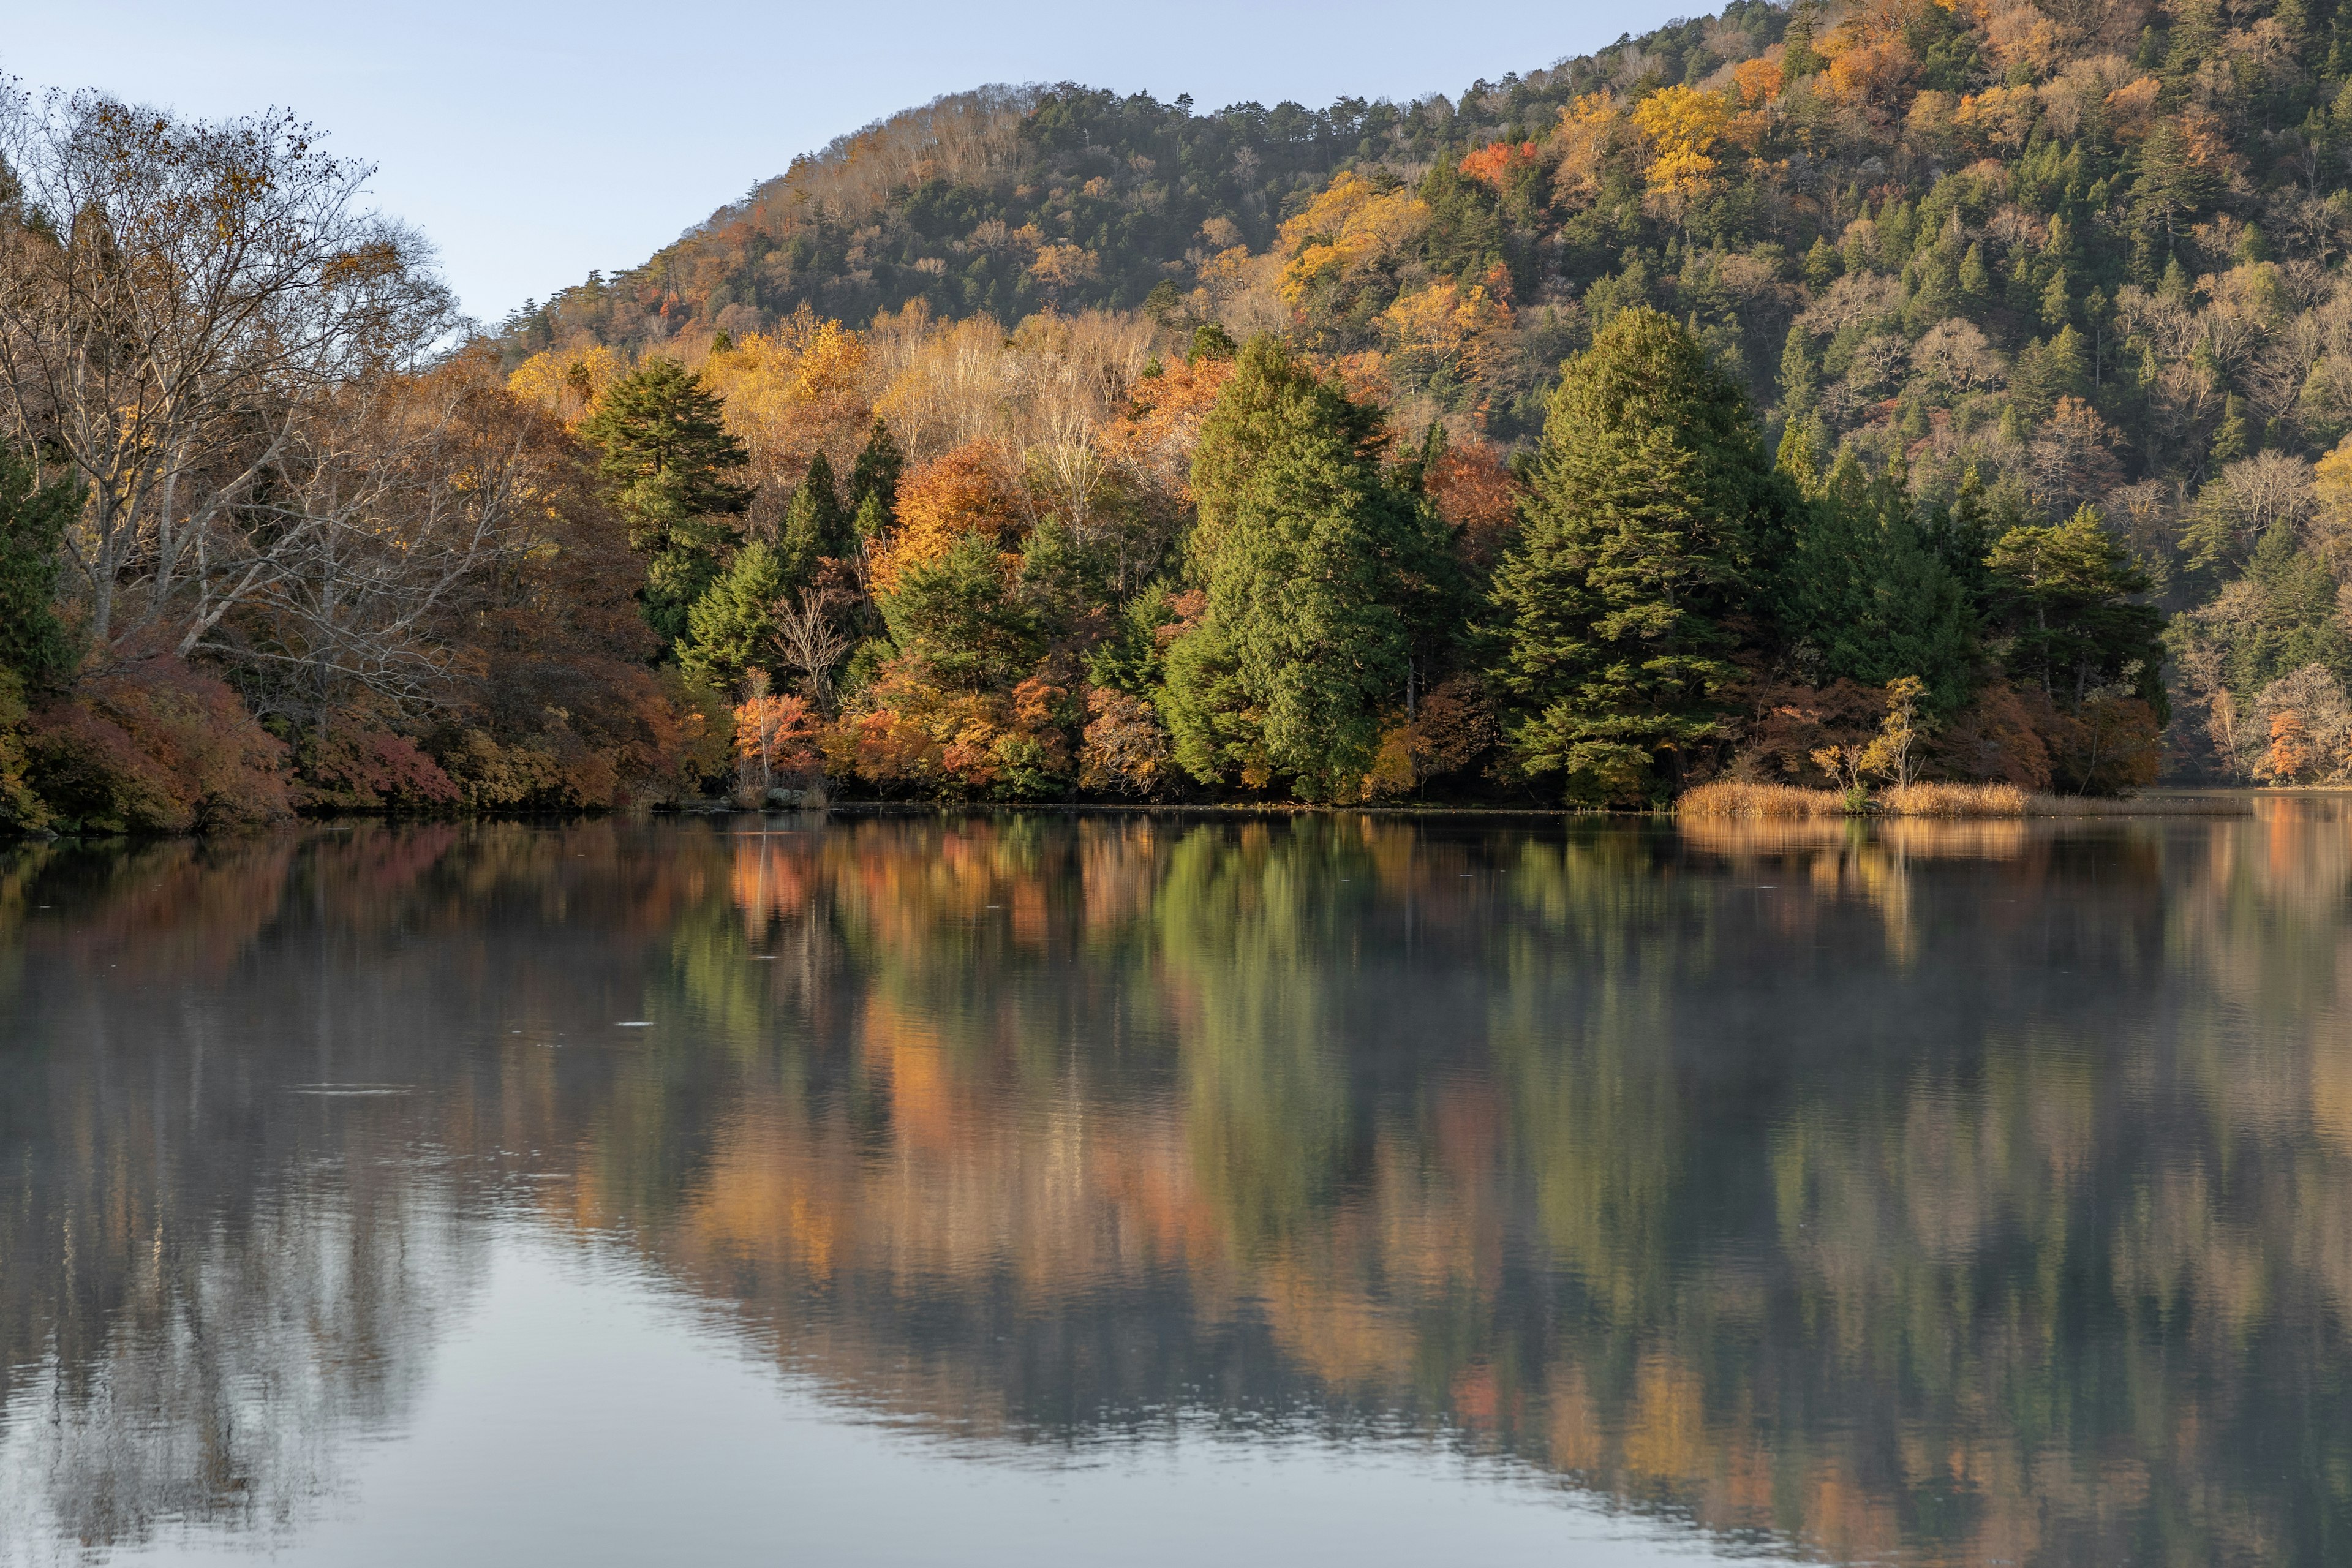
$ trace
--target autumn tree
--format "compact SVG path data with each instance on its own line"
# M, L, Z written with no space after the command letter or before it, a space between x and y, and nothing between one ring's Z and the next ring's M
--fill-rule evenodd
M278 483L287 465L311 465L350 436L351 386L414 368L452 322L453 308L417 236L359 205L368 168L324 153L310 128L283 114L213 122L181 119L90 92L40 100L0 86L0 168L8 172L0 214L0 419L8 438L73 471L84 496L69 555L87 605L86 635L100 649L131 640L187 655L344 519L318 516Z
M1721 689L1732 679L1733 618L1747 608L1753 573L1787 535L1788 486L1769 466L1745 399L1682 326L1653 310L1630 309L1612 320L1588 351L1565 364L1534 466L1522 534L1495 574L1496 678L1507 700L1507 741L1519 766L1532 776L1559 775L1571 800L1639 801L1685 775L1690 756L1721 733Z

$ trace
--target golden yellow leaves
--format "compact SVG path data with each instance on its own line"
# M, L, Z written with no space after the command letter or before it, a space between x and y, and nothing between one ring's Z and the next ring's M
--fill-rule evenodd
M1510 305L1483 284L1472 284L1465 290L1454 280L1444 280L1420 291L1400 297L1380 318L1396 371L1423 386L1433 382L1474 383L1500 369L1508 346L1503 339L1512 322Z
M1004 470L1002 454L990 442L971 441L920 467L901 482L898 494L898 526L869 563L870 582L876 595L893 593L901 575L909 568L945 557L965 533L981 532L1004 547L1015 542L1025 522L1020 498Z
M1741 62L1734 69L1734 80L1743 107L1749 109L1757 108L1779 97L1784 86L1784 73L1778 60L1759 58Z
M1340 175L1303 212L1281 225L1279 244L1290 257L1276 285L1283 301L1296 307L1318 285L1341 281L1366 264L1399 254L1422 232L1429 218L1429 208L1406 188L1386 193L1353 173Z
M1027 270L1050 291L1056 294L1081 282L1094 279L1099 276L1098 258L1095 252L1066 241L1056 241L1040 247Z
M1954 123L1979 144L2013 150L2021 148L2031 132L2039 106L2039 96L2032 87L1997 87L1962 98L1953 114Z
M624 353L602 344L590 343L567 351L546 351L530 356L508 377L509 391L520 400L541 405L571 426L583 419L607 388L628 374L631 367Z
M1562 109L1551 143L1556 155L1555 191L1559 198L1572 205L1597 195L1613 132L1622 119L1613 95L1597 93L1581 95Z
M710 356L701 373L704 385L725 401L728 428L744 441L758 472L798 468L821 446L840 445L862 434L866 417L869 347L866 336L803 308L770 333L750 333Z
M1664 196L1686 199L1705 192L1718 165L1711 152L1731 118L1732 104L1726 96L1675 84L1654 92L1633 107L1633 121L1654 151L1647 181L1652 192Z

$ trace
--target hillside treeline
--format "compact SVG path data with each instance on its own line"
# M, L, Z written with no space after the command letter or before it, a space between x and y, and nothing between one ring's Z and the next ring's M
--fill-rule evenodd
M1475 799L1639 805L1717 776L1864 788L1901 731L1895 772L2098 795L2174 775L2312 783L2351 771L2352 456L2351 108L2335 13L2297 5L1748 5L1447 100L1214 112L1060 87L950 98L842 140L631 273L567 290L461 351L418 241L359 212L353 178L287 124L187 125L87 97L13 110L0 342L9 395L10 796L22 821L177 825L303 806L592 806L811 788L964 798Z

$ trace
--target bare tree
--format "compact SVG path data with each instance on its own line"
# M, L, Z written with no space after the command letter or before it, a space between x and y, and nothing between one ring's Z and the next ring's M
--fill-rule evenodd
M316 563L345 506L322 504L310 477L350 472L333 449L354 437L341 423L353 387L414 365L455 322L421 239L359 205L368 168L326 155L306 127L284 113L214 123L184 121L93 93L36 98L0 88L0 161L14 177L0 215L0 415L12 437L61 458L86 483L88 502L68 546L87 586L89 633L104 652L131 640L191 654L238 608L291 587Z
M452 644L440 622L458 590L500 557L531 547L530 516L563 455L549 447L538 416L506 395L490 356L469 352L425 376L382 375L350 384L290 423L280 454L242 513L276 542L273 569L233 611L202 630L192 648L256 669L247 692L323 730L335 694L357 686L411 708L437 700L452 668Z
M834 606L848 603L848 595L835 587L803 588L795 597L778 601L774 608L779 641L791 664L803 673L811 697L820 713L832 710L832 675L852 646L852 637L834 617Z

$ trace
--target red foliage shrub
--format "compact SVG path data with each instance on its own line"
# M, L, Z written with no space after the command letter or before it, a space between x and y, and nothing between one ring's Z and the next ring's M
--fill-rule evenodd
M297 805L305 810L433 809L456 805L463 797L459 786L435 760L404 737L377 729L353 732L333 731L307 757L292 793Z
M87 831L174 833L258 826L291 816L285 746L262 729L226 684L174 658L155 658L123 665L86 679L70 696L33 714L26 729L26 778L66 826Z

